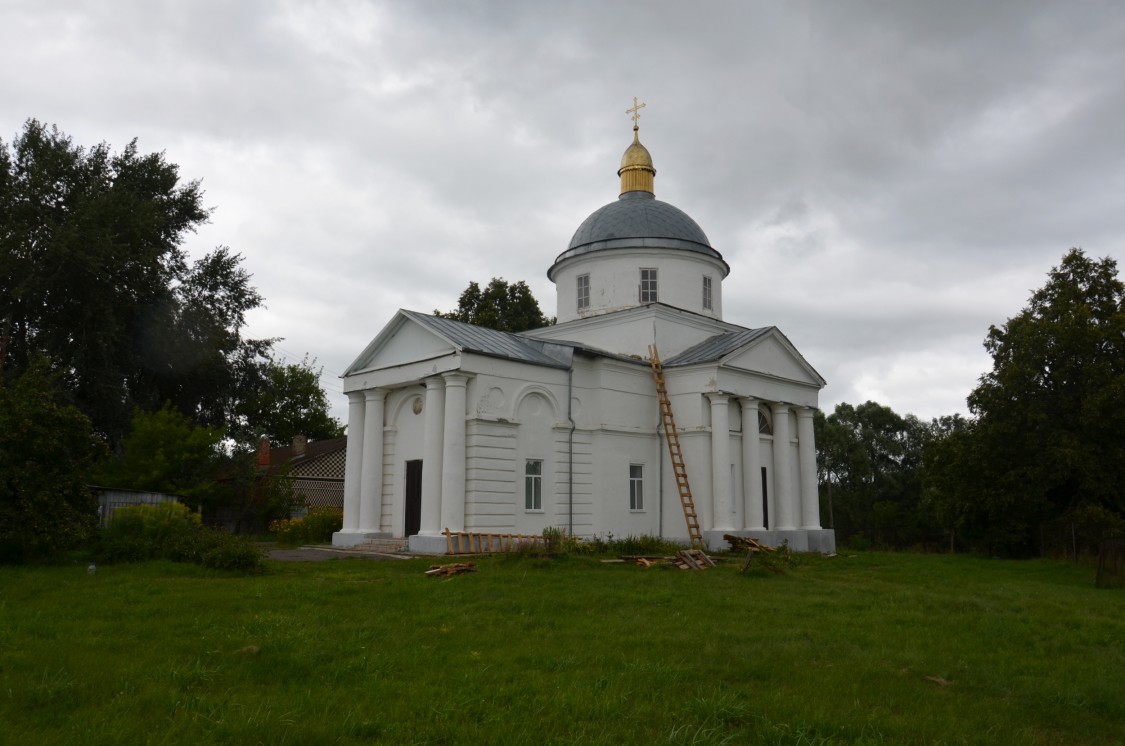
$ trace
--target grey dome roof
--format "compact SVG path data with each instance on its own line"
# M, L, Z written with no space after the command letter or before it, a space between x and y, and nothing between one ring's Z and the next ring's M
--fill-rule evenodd
M700 253L723 261L721 254L710 246L708 238L696 222L684 212L669 204L655 199L653 193L642 191L631 191L621 195L619 199L596 210L580 225L570 242L568 249L555 258L555 266L572 257L597 251L617 249L646 248L678 249ZM547 275L553 275L554 265Z

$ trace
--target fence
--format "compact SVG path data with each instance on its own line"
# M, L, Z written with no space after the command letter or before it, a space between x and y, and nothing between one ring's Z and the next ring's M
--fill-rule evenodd
M153 505L168 502L179 502L179 497L171 494L121 489L116 489L97 487L91 487L91 491L97 496L99 507L99 521L102 526L107 525L112 519L114 513L118 508L141 505Z

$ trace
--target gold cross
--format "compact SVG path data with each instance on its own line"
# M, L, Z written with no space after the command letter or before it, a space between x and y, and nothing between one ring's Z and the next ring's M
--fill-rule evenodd
M641 115L640 116L639 110L646 107L645 103L638 103L638 97L634 97L634 106L626 111L627 114L631 114L633 119L635 129L638 125L638 121Z

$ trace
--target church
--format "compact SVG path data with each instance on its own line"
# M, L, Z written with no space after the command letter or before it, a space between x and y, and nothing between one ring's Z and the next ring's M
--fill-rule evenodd
M689 531L667 443L648 349L653 345L663 362L663 376L703 541L710 549L725 549L724 533L748 536L774 546L786 541L794 551L834 552L834 531L821 528L813 420L823 379L777 327L746 328L723 320L723 282L731 269L692 217L655 197L653 159L639 138L639 107L633 102L633 140L620 160L620 197L589 215L546 272L557 291L557 324L515 335L401 309L348 367L342 379L349 402L342 530L333 536L334 546L353 546L375 538L407 538L412 552L441 554L448 548L444 532L539 534L549 526L579 537L650 535L689 543Z

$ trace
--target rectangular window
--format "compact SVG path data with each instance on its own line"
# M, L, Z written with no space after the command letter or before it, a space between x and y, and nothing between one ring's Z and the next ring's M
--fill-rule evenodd
M580 311L590 306L590 276L587 274L577 276L577 309Z
M702 299L702 305L703 309L710 310L712 309L712 278L708 276L703 276Z
M644 303L648 303L657 302L658 298L657 291L657 269L653 268L642 268L640 271L640 279L639 302Z
M525 462L525 510L542 510L542 460L529 460Z
M637 464L631 464L629 468L630 500L630 510L639 511L644 509L643 494L643 465Z

